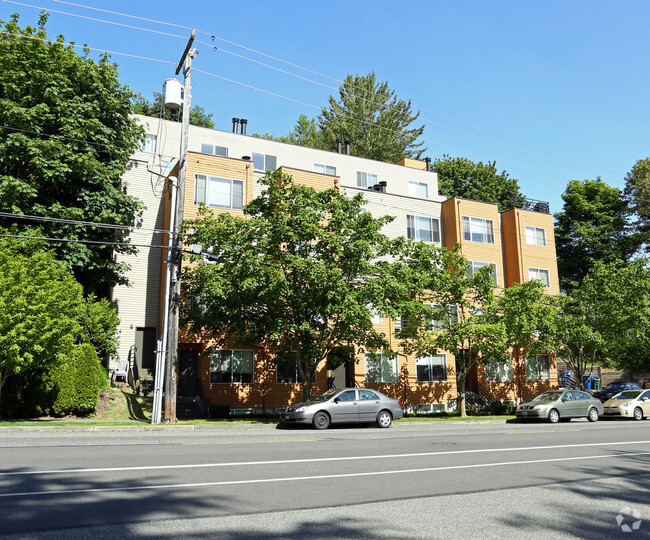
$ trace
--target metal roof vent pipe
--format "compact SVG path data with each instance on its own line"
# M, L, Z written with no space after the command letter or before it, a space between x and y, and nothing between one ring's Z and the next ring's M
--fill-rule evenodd
M336 141L336 145L337 153L341 154L342 152L342 140L341 138L337 138Z
M241 134L244 135L246 135L246 131L247 119L242 119L244 118L240 119L241 130Z
M239 118L232 118L232 133L236 133L238 132L239 122L240 122Z
M347 140L345 142L345 146L346 154L349 155L350 155L350 151L351 141Z
M432 171L431 162L431 158L429 157L425 157L424 160L426 164L426 170L428 171Z

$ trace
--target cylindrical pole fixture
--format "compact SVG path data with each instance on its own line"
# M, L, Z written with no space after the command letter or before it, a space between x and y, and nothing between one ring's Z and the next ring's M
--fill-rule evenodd
M337 138L336 141L336 145L337 153L341 154L342 150L342 140L341 138Z
M244 135L246 135L246 131L247 119L242 119L244 118L240 119L241 130L241 134Z
M184 96L180 155L179 162L177 199L174 231L174 246L172 254L173 268L172 284L169 313L167 360L165 368L165 392L164 423L177 422L176 408L178 364L179 310L180 310L182 251L182 241L180 230L184 215L185 187L190 110L191 106L191 69L192 59L199 53L195 48L187 51L184 63Z
M346 155L350 155L350 153L351 141L347 140L345 142Z
M239 120L240 122L239 118L234 117L233 119L232 117L232 133L236 133L238 132Z

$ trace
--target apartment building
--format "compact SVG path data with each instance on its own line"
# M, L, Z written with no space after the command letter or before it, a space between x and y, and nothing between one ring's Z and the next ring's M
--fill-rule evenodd
M390 237L404 236L451 248L459 241L472 269L492 265L496 287L507 287L516 282L537 278L547 284L550 294L559 291L551 214L519 209L500 214L495 204L439 196L437 174L424 162L406 159L395 165L351 156L341 144L341 153L317 150L247 136L241 124L234 124L232 132L189 126L184 217L194 218L201 203L219 212L240 213L243 206L262 191L257 180L267 171L281 168L299 183L321 189L335 187L348 194L364 193L366 210L376 216L389 215L396 217L383 231ZM135 154L125 178L131 192L143 200L147 208L139 238L140 251L136 257L123 256L122 261L130 265L131 288L116 287L113 295L120 317L121 344L119 356L130 360L137 378L152 378L155 343L159 333L162 301L163 252L166 200L165 179L178 161L181 126L177 123L138 116L148 134L147 146ZM213 403L225 403L238 410L267 411L281 409L303 396L297 372L277 367L264 344L245 350L229 349L206 355L210 338L198 339L182 332L179 339L178 395L199 395ZM403 400L412 411L440 411L454 406L457 395L454 358L443 353L431 357L421 358L400 354L375 357L365 354L355 358L335 358L319 367L313 392L325 391L330 386L368 386ZM554 357L532 359L514 358L511 366L493 372L480 366L469 376L470 390L481 391L500 401L519 401L557 384ZM395 321L378 318L374 323L394 340ZM246 368L235 374L224 368L234 356Z

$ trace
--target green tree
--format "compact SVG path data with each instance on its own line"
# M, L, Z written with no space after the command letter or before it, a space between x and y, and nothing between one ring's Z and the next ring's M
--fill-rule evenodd
M323 109L317 120L321 133L323 149L336 151L336 139L351 141L351 154L357 156L380 161L395 163L403 158L419 158L426 150L417 139L423 135L424 127L409 128L418 118L420 112L413 114L410 100L406 102L397 98L386 82L377 82L375 73L371 72L367 76L348 75L340 88L338 101L333 95L328 98L329 106Z
M165 109L163 105L163 97L162 93L153 91L153 100L149 101L140 94L135 95L132 100L133 102L133 113L174 121L181 122L183 116L181 107L174 111L170 109ZM195 104L190 108L190 124L193 125L214 129L213 113L207 113L203 107Z
M105 55L97 62L76 54L72 46L65 46L63 35L52 41L47 41L45 27L47 15L42 13L37 27L19 28L17 14L8 22L0 21L0 125L4 135L0 139L0 211L4 212L112 224L127 227L135 224L143 207L139 200L127 194L121 178L130 157L143 140L143 129L130 116L132 94L128 88L119 84L116 65L110 63ZM39 224L39 234L50 237L90 241L98 243L60 242L55 247L58 256L69 264L85 289L106 297L110 286L126 282L125 265L116 263L113 253L133 253L136 249L124 243L128 238L128 228L111 229L46 221ZM0 227L19 222L22 233L29 234L35 231L32 222L0 217Z
M506 329L494 291L494 283L490 267L485 267L470 275L468 262L460 253L460 246L444 254L444 273L433 280L426 288L431 291L428 296L420 297L426 302L421 305L419 313L408 313L409 324L401 331L403 349L419 356L432 355L444 350L455 357L459 409L462 416L466 416L466 383L469 372L476 364L503 363L510 359Z
M303 384L304 399L310 399L313 379L318 367L332 352L345 353L350 359L359 351L384 351L389 347L388 338L372 326L373 315L393 316L414 301L411 293L419 288L415 278L422 275L409 260L416 257L434 273L436 266L431 251L424 254L423 248L403 239L390 240L379 231L392 217L375 218L363 210L364 201L361 195L349 198L334 189L320 192L292 181L291 177L277 171L262 179L263 193L244 208L244 217L235 217L227 213L214 216L208 208L201 208L198 220L185 222L185 230L193 231L187 242L201 246L203 253L209 253L208 263L186 268L183 278L184 295L202 308L192 312L188 304L185 317L193 320L191 327L196 332L210 332L221 347L248 346L263 343L277 351L277 362L294 361Z
M555 234L561 287L565 290L569 290L579 284L596 262L628 261L638 249L641 240L629 223L629 207L620 190L610 186L599 178L595 180L571 180L562 196L564 202L563 211L555 214Z
M639 242L645 244L645 251L650 251L650 157L637 161L631 170L626 176L626 183L624 194L632 212L636 219L635 225L639 235Z
M93 297L84 299L81 285L75 280L66 264L55 259L52 253L44 250L41 242L0 239L0 274L3 278L3 286L0 290L0 404L3 399L2 391L6 381L11 377L20 380L19 388L38 392L54 390L62 380L51 377L59 366L74 362L77 345L85 343L95 351L95 347L103 353L114 352L117 345L116 329L118 321L115 311L106 300L95 301Z
M266 133L253 135L268 139L331 151L337 151L337 139L351 142L350 151L352 155L385 162L395 163L404 158L419 159L426 150L418 140L424 132L424 126L413 128L409 127L419 118L419 113L413 113L410 100L406 102L397 98L386 82L377 82L375 73L372 72L366 76L348 75L339 89L339 99L332 95L328 99L329 106L323 108L319 117L310 119L304 115L300 116L292 131L285 136L275 137Z
M526 208L526 199L520 191L517 179L511 178L505 170L499 173L496 166L496 162L489 162L485 165L483 162L475 163L464 157L453 158L445 154L442 159L435 159L434 166L437 173L439 193L448 197L459 197L497 203L501 212L514 208Z

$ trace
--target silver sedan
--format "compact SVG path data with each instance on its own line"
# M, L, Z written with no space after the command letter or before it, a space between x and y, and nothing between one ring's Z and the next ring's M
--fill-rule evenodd
M330 390L307 402L295 404L287 408L283 416L283 420L288 423L311 424L317 429L325 429L335 423L375 423L382 428L388 428L392 423L393 419L399 419L404 415L400 400L390 398L375 390L359 388L347 388L339 390Z

